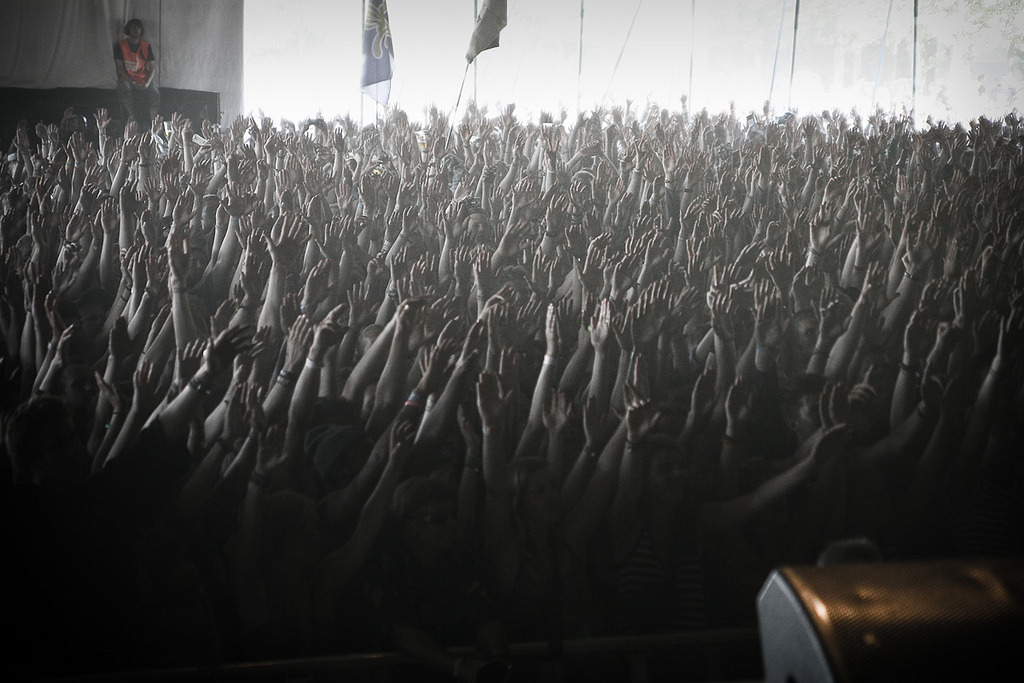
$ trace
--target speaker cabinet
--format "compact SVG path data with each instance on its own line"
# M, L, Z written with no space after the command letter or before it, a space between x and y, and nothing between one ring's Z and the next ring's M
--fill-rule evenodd
M896 564L844 565L825 568L781 568L771 573L759 594L757 605L766 681L772 683L835 681L972 681L1005 680L1024 681L1024 558L1008 560L975 560Z

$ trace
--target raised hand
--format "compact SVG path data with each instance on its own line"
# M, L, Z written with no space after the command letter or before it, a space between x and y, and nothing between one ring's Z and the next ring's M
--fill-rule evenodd
M477 406L483 425L484 431L498 429L503 425L506 415L508 397L502 395L498 375L485 370L481 372L476 384Z
M598 305L590 321L590 339L592 346L596 349L601 349L605 347L609 339L609 334L611 330L611 303L609 299L602 299Z
M727 293L713 289L707 293L707 302L711 315L711 321L715 334L724 339L732 339L734 335L732 316L734 310L733 299Z
M313 338L314 327L309 318L304 315L299 315L289 329L286 341L286 349L285 358L288 363L296 363L301 359L306 357L308 351Z
M786 314L781 300L773 283L764 279L755 285L755 334L757 345L766 350L772 350L778 348L787 330L790 320Z
M327 314L321 322L315 327L312 345L315 349L325 350L340 343L348 327L348 308L346 304L339 304Z
M211 340L203 354L200 373L210 376L216 376L222 374L232 367L235 356L248 350L252 344L252 330L250 326L231 326Z
M572 406L571 402L564 392L554 389L545 399L542 411L542 420L545 427L550 433L557 433L563 431L568 424L572 414Z
M286 433L284 425L273 425L268 428L257 428L257 454L254 474L265 478L276 477L282 474L288 461L289 455L285 448L285 439ZM257 404L250 412L254 427L263 422L262 411ZM257 418L256 412L261 413Z
M150 361L144 360L139 365L133 377L133 386L134 392L132 409L143 415L149 415L158 406L159 398L157 392L159 380L159 375L156 371L156 366Z
M416 425L410 420L402 419L396 421L392 427L389 437L389 459L392 464L399 467L405 467L414 451L413 442L416 432Z
M640 443L650 435L661 416L661 412L656 409L648 397L641 394L633 384L627 382L624 386L625 405L626 409L627 443L632 444Z
M260 388L257 384L249 382L243 382L236 385L230 396L226 399L227 407L225 418L220 435L221 439L229 443L245 435L249 427L247 420L248 413L260 404Z
M470 366L485 350L487 341L487 323L483 320L477 320L471 327L467 335L455 367L456 372L467 370Z
M751 417L753 412L752 403L752 395L748 384L744 378L737 378L730 388L726 397L725 408L727 423L726 434L730 437L742 436L749 429Z
M311 315L320 304L327 297L330 271L330 263L324 258L312 268L302 289L302 296L300 309L303 313Z
M427 395L440 391L446 379L446 371L449 367L448 362L452 348L451 344L443 341L437 344L425 347L421 350L418 361L421 374L419 386Z
M821 432L814 445L810 457L813 463L818 466L823 465L832 460L844 451L849 442L852 429L845 423L832 424Z
M283 214L274 224L269 234L264 237L274 265L287 272L295 266L301 256L305 243L310 237L308 229L300 216L293 214Z

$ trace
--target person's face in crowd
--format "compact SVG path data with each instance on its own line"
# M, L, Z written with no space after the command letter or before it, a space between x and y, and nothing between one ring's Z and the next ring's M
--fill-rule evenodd
M485 214L481 212L474 212L468 217L467 222L466 234L474 243L488 243L492 241L492 232L490 222Z
M813 314L802 314L794 319L793 329L799 349L806 354L813 352L817 339L817 320Z
M79 332L82 338L90 341L100 336L105 320L105 312L102 306L95 304L87 304L80 307Z
M320 558L320 530L315 504L306 497L290 491L284 491L269 495L261 505L260 520L257 526L258 540L258 551L260 562L266 571L273 572L304 570Z
M131 46L135 47L139 45L144 30L136 24L133 24L127 28L126 36Z
M296 512L299 532L285 541L281 551L283 556L291 558L298 564L303 566L311 564L318 560L320 555L320 540L319 525L315 506L312 502L306 501Z
M684 497L687 481L687 475L681 461L680 454L675 449L664 446L655 446L654 452L650 454L650 462L647 472L647 491L653 501L676 502Z
M883 403L878 400L878 395L874 390L858 385L849 394L850 416L850 423L853 430L854 439L858 438L872 441L883 438L886 433L880 428L886 424L886 415Z
M209 254L205 253L206 247L205 243L200 241L191 246L188 256L188 279L190 287L197 285L201 281L209 259Z
M61 396L74 416L84 415L89 416L94 414L98 391L93 370L88 366L80 364L73 364L64 368L62 372L62 379Z
M560 518L562 512L559 492L551 472L545 468L531 473L528 478L522 504L522 513L530 521L545 525L555 524Z
M371 414L375 398L376 383L374 381L368 385L364 391L360 408L362 416L367 417Z
M372 345L379 335L382 330L382 326L375 324L371 324L362 330L359 337L359 348L361 353L365 353Z
M404 528L406 539L412 543L422 545L434 551L444 551L449 550L455 546L457 540L456 509L454 501L447 499L434 499L426 502L409 515L405 521Z
M789 428L796 436L801 443L811 436L820 426L818 411L818 393L805 393L788 402L784 406L785 419Z
M33 477L36 483L43 486L61 488L81 482L88 474L88 454L71 421L71 415L65 419L48 424L44 434L41 434L42 442L40 447L42 467Z

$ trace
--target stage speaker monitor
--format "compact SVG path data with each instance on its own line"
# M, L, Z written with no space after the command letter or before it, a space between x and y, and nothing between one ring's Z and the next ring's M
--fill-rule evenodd
M759 593L757 607L766 682L771 683L807 683L825 681L975 681L1005 680L1024 681L1024 557L1011 560L983 560L896 564L842 565L826 568L782 568L772 572Z

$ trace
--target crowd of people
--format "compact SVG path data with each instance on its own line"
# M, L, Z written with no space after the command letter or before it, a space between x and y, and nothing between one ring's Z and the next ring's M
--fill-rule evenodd
M507 643L753 624L755 594L774 565L1020 554L1024 548L1024 365L1024 123L1018 116L917 129L907 118L830 112L797 118L621 109L519 120L512 105L494 116L472 106L455 125L433 108L417 123L397 109L362 129L349 119L283 122L239 118L225 128L176 116L144 126L130 119L117 137L107 112L97 111L85 132L44 124L20 127L0 174L0 327L4 463L5 613L16 628L12 649L24 671L50 672L399 649L443 676L471 682L505 676Z

